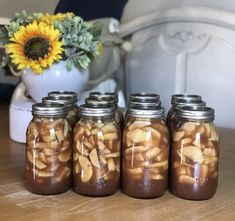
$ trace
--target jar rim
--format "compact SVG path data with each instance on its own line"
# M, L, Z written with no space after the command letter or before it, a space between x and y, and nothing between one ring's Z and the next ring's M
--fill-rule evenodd
M130 106L128 107L132 107L137 105L137 106L139 105L143 107L143 108L154 107L161 106L161 102L162 101L153 99L151 100L145 100L137 99L133 99L131 100L130 100L128 105Z
M196 106L200 107L204 107L206 106L206 102L201 100L202 101L197 100L183 99L176 99L172 106L173 106L173 109L182 108L180 107L187 106L192 106L196 107Z
M116 107L117 105L117 101L115 99L111 98L101 98L103 99L97 98L89 97L85 99L85 104L90 107Z
M199 120L214 120L215 110L213 108L207 107L196 107L198 108L187 106L185 106L176 110L176 115L182 118L188 119Z
M46 96L48 97L43 97L42 100L42 102L48 104L59 103L63 104L69 109L71 109L74 104L74 102L71 98L64 96Z
M62 97L67 97L71 99L73 99L71 100L75 103L77 103L79 99L78 98L79 94L78 96L78 93L71 91L51 91L53 92L49 92L48 95L50 97L57 97L55 98Z
M160 95L154 93L150 93L143 92L139 93L134 93L130 95L130 101L133 99L140 99L147 100L151 99L160 100Z
M37 103L32 105L32 115L34 116L51 117L59 117L59 116L63 117L67 115L68 114L68 110L66 106L64 104L58 103L51 104L41 103Z
M118 97L117 93L113 92L103 92L105 93L99 92L90 92L89 94L89 98L98 99L110 99L110 98L115 100L116 102L117 104L118 102Z
M158 106L150 108L150 107L146 109L139 105L137 106L129 107L128 112L129 116L141 118L159 118L163 119L164 117L165 110L162 106Z
M187 101L202 101L202 97L200 95L192 94L173 94L171 98L171 104L175 104L177 101L175 100L181 99Z
M80 106L80 115L82 116L86 116L103 117L114 116L116 111L116 108L111 106L109 107L91 107L86 104L84 104Z

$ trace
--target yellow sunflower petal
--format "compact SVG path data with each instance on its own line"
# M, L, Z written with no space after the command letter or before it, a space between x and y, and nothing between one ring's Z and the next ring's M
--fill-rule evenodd
M45 23L43 24L51 25L56 21L63 21L66 17L67 16L72 17L75 15L72 13L58 13L54 15L46 14L42 16L38 19L39 21L40 22Z

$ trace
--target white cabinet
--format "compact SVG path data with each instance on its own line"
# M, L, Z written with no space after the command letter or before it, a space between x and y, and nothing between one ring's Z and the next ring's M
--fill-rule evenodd
M207 105L216 109L216 123L218 126L235 128L235 92L234 88L235 76L235 15L223 11L215 10L211 10L206 14L205 8L181 8L159 13L151 14L135 20L123 25L121 30L126 40L130 41L131 49L127 54L125 61L126 92L128 97L130 93L143 91L159 93L161 96L162 103L166 110L170 107L170 99L172 94L177 93L187 93L200 94L207 103Z

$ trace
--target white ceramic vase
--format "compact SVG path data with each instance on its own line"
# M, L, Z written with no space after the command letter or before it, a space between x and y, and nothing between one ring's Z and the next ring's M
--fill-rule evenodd
M33 99L37 102L41 102L42 98L48 95L49 92L54 91L75 91L73 92L81 93L87 84L89 77L89 70L82 70L75 67L68 71L66 67L66 61L60 61L60 62L53 64L50 68L45 70L42 74L36 74L30 69L24 69L21 74L22 80L28 92Z

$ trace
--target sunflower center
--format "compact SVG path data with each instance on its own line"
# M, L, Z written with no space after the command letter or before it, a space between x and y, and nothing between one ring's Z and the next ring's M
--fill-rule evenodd
M48 40L44 38L40 37L34 37L27 42L26 43L24 49L24 53L29 59L38 60L40 58L44 58L44 56L48 54L50 50L50 45Z

